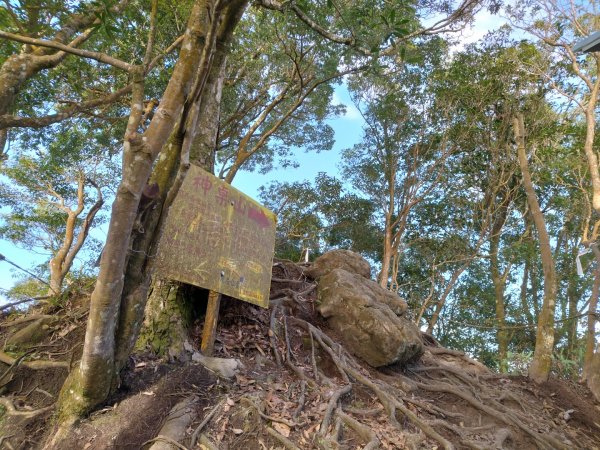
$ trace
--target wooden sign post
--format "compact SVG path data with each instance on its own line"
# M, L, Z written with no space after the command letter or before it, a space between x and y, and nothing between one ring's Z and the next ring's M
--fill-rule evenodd
M206 356L211 356L214 350L214 346L221 298L221 294L211 290L209 293L206 313L202 335L201 352Z
M196 166L191 166L176 199L171 207L157 256L157 275L207 289L210 293L203 333L202 351L207 355L213 351L221 293L266 308L268 304L275 236L276 218L274 214L249 197L213 175Z

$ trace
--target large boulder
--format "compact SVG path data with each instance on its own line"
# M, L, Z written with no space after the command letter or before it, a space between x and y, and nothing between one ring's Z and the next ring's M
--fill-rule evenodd
M338 332L346 347L373 367L378 367L398 363L406 363L420 356L424 350L419 331L415 324L403 315L407 308L407 304L395 294L381 287L377 283L358 274L337 267L327 274L320 277L318 288L318 311L327 319L330 326Z
M347 250L332 250L317 258L311 267L303 272L312 278L317 280L331 272L332 270L340 268L352 273L358 274L365 278L370 279L371 273L370 265L367 260L357 253Z

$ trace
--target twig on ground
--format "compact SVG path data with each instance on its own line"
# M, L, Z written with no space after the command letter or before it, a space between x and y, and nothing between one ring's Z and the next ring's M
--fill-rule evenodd
M272 422L276 422L284 424L291 428L303 425L292 421L282 418L270 416L262 412L259 406L255 403L250 398L246 397L241 397L240 400L241 403L245 403L252 407L256 410L260 417L264 419Z
M195 430L191 438L191 448L194 448L198 439L199 435L202 430L212 419L216 413L220 408L223 405L224 401L222 401L216 405L205 417Z

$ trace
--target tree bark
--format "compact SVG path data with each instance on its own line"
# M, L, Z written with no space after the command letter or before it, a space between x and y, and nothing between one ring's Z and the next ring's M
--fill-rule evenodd
M493 213L494 219L490 235L490 271L495 293L496 333L498 348L499 372L504 373L508 372L508 352L509 334L506 328L505 313L505 296L506 282L509 272L508 267L502 274L500 270L499 253L501 233L506 221L512 200L514 190L504 184L500 191L502 198L501 202L494 208Z
M78 367L71 372L62 389L58 405L59 423L66 425L104 400L108 395L115 372L115 334L121 303L124 273L132 231L141 194L151 172L154 161L168 139L178 119L191 90L200 60L206 20L209 9L206 1L196 1L192 8L179 58L155 115L143 135L137 134L137 128L143 109L143 70L137 70L132 74L134 84L130 117L124 141L122 177L113 205L107 240L100 263L100 271L90 303L90 309L82 358Z
M179 187L177 180L182 180L187 168L179 164L180 158L189 159L189 163L198 165L209 171L213 172L219 121L220 104L225 71L225 62L234 29L244 10L245 2L238 2L239 5L225 13L225 18L216 40L214 53L202 96L188 110L187 117L182 117L179 129L174 132L165 150L164 155L157 163L149 183L158 183L160 194L156 207L148 215L143 227L145 233L137 236L127 266L117 338L116 368L119 372L125 364L140 335L140 327L145 327L138 345L143 346L148 345L158 352L168 352L170 357L177 357L182 354L185 337L185 321L181 316L185 314L187 296L179 284L153 277L153 257L157 250L170 204L177 194ZM153 345L159 335L161 346Z
M578 313L577 305L581 295L578 291L577 286L577 280L578 276L576 271L574 262L578 252L578 248L576 246L571 253L570 263L571 269L569 275L567 291L567 299L568 305L567 314L568 320L565 325L567 328L566 332L567 338L567 357L570 361L576 359L577 331L579 321L576 317Z
M388 285L391 257L392 259L392 234L391 225L390 214L386 214L386 221L384 235L383 249L382 264L382 268L379 277L379 283L382 288L387 289Z
M600 264L596 270L592 291L588 308L587 321L587 330L585 340L585 349L582 376L582 381L586 381L593 376L593 372L592 367L594 359L594 350L596 346L595 332L596 318L596 312L598 304L598 299L600 292Z
M65 229L65 233L61 247L52 258L49 263L50 275L50 287L48 295L59 295L62 291L62 286L65 278L72 266L74 260L84 244L86 240L95 217L98 212L104 203L103 197L100 188L96 186L97 194L97 199L86 215L76 239L75 238L75 233L77 225L77 220L83 211L85 206L84 191L86 181L84 174L80 174L78 182L78 203L76 209L72 210L68 207L64 207L67 216Z
M494 287L495 295L496 327L497 326L496 336L498 345L498 355L499 371L502 373L508 373L508 332L506 328L505 313L505 300L506 274L500 274L498 253L500 236L498 233L491 236L490 249L490 265L491 275Z
M544 277L544 297L541 311L538 318L535 349L532 363L529 369L529 377L539 383L547 381L552 365L552 356L554 345L554 316L556 304L556 295L557 289L555 268L550 241L545 222L534 188L526 155L524 118L522 114L518 114L513 120L513 129L517 146L517 152L523 180L523 185L525 190L530 211L536 228L538 232Z
M598 78L591 89L590 98L584 113L586 121L586 132L584 144L584 153L586 157L590 171L590 175L592 184L592 204L596 213L600 214L600 170L597 153L594 149L594 145L596 122L595 113L600 86L600 78Z
M467 269L471 262L472 261L467 262L454 271L443 293L437 303L433 314L428 324L427 333L432 334L435 326L437 323L442 310L449 295L453 289L461 274Z
M596 351L592 356L589 362L588 377L587 375L586 383L589 388L597 401L600 402L600 344L598 344Z

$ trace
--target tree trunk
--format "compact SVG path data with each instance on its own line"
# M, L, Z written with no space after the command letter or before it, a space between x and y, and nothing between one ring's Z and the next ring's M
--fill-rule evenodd
M598 344L596 351L592 356L589 362L588 377L587 375L586 383L589 388L597 401L600 402L600 344Z
M143 318L150 285L153 257L157 251L158 235L160 231L158 229L168 191L173 184L179 167L179 160L183 143L180 127L176 127L163 151L160 159L157 163L148 184L157 184L159 192L155 205L150 207L144 221L140 223L142 229L134 232L132 236L131 251L127 261L118 325L116 332L115 368L117 373L124 368L130 353L136 342ZM162 291L157 287L156 292Z
M396 192L396 165L393 156L386 146L385 150L386 154L386 158L387 172L385 178L387 185L387 202L385 214L385 224L383 250L382 263L382 267L379 278L379 283L382 288L387 289L389 280L391 260L394 252L393 242L394 238L394 220L393 216L395 208ZM387 137L387 132L384 127L384 132Z
M205 1L198 1L193 4L179 58L155 115L143 135L137 134L137 125L143 109L143 70L137 70L132 74L134 85L131 106L131 113L124 141L122 178L114 200L106 244L101 258L99 275L90 302L90 309L82 358L79 366L70 373L61 392L58 407L60 424L67 425L78 417L106 399L115 375L115 333L119 317L124 275L132 232L141 195L151 172L154 161L168 139L190 94L201 57L209 8Z
M552 364L552 356L554 345L554 317L556 302L556 277L554 261L544 217L537 198L532 181L525 149L525 132L524 119L522 113L513 119L513 125L519 162L522 174L524 187L530 211L539 236L541 254L544 277L544 297L541 311L538 318L535 349L532 363L529 369L529 377L540 383L548 380Z
M578 315L577 305L581 295L578 291L577 286L577 280L578 276L576 271L574 262L571 262L571 269L569 274L569 278L567 290L567 300L568 304L567 315L569 319L565 324L567 328L566 332L567 338L567 357L570 361L576 359L577 331L579 320L576 316ZM579 249L576 246L571 253L570 261L575 261Z
M145 273L147 278L140 286L140 291L136 298L136 305L141 305L132 310L136 326L145 318L139 340L136 333L127 333L129 337L122 340L129 343L121 352L118 359L120 368L124 367L127 358L134 344L141 348L149 348L156 353L167 356L171 359L182 359L185 351L184 344L187 338L191 304L194 300L180 283L160 279L155 276L152 282L152 287L148 290L151 274L149 263L144 263L142 271L138 270L140 263L130 264L132 275L136 273ZM205 88L206 93L202 98L202 103L198 109L204 112L197 117L196 129L189 152L190 163L199 166L208 171L213 172L218 130L221 97L224 78L227 47L224 42L219 42L214 61ZM132 321L124 320L122 326L125 330ZM157 251L156 245L148 251L153 254ZM169 187L175 182L173 175L169 181ZM149 298L145 295L148 291L152 292ZM170 171L175 174L175 170Z
M498 354L499 370L502 374L508 372L508 352L509 334L506 328L505 313L505 296L506 282L509 272L508 267L502 274L500 270L499 252L501 233L506 221L513 196L514 189L503 183L497 194L502 194L501 201L495 206L495 200L492 200L493 209L492 211L493 221L489 239L490 243L490 271L495 293L496 331L496 335L498 346Z
M153 277L153 256L157 251L169 208L177 194L186 172L188 163L199 165L212 172L217 142L221 96L225 73L225 62L233 32L243 13L247 1L237 0L223 14L224 18L216 37L209 67L206 74L198 74L205 77L202 95L188 108L180 121L179 131L174 132L164 157L157 164L150 181L159 184L160 195L155 209L151 211L144 225L144 234L139 237L137 248L128 262L126 276L127 285L123 295L120 320L117 332L117 344L116 367L118 372L125 366L128 356L136 343L145 313L153 317L153 329L148 329L148 321L144 322L146 327L139 345L151 342L153 334L160 335L164 341L171 341L170 354L176 355L175 347L179 346L179 353L183 352L183 343L186 337L184 325L172 326L174 322L185 324L181 317L189 306L185 301L190 299L178 283L154 279L154 285L150 288ZM173 299L178 299L166 308L162 306ZM169 292L169 298L161 297L164 292ZM175 289L164 289L165 285ZM184 165L179 164L180 157Z
M595 113L600 86L600 80L596 80L591 91L587 107L584 112L586 121L586 132L584 144L584 153L588 162L588 166L590 171L590 176L592 184L592 204L596 213L600 214L600 168L598 164L598 158L597 153L594 149L594 145L596 122Z
M97 191L97 199L94 205L91 207L81 225L77 238L75 240L75 232L78 218L84 210L84 191L86 179L84 175L80 173L78 189L78 203L76 209L72 210L66 206L62 205L67 215L67 217L62 246L56 253L49 262L50 276L50 287L48 295L59 295L62 291L62 286L65 278L71 268L75 258L81 249L87 238L95 216L104 204L102 193L99 187L92 182Z
M582 376L582 380L586 381L592 377L594 373L592 368L594 359L594 350L596 345L595 338L596 312L598 304L598 299L600 292L600 264L595 271L595 276L587 314L587 331L585 339L585 349Z
M495 297L496 324L497 328L496 334L498 346L498 355L499 369L500 373L508 373L508 330L506 329L505 314L505 295L506 277L500 273L499 267L498 254L500 236L499 233L492 233L490 245L490 265L491 275L494 287Z
M451 278L442 295L438 301L436 305L434 312L428 324L427 333L432 334L435 326L437 323L442 310L448 297L461 274L466 270L470 262L463 265L454 271Z
M386 223L384 237L383 250L382 263L382 267L381 271L379 275L379 283L381 287L385 289L388 287L388 283L390 268L390 264L392 256L392 231L390 228L390 221L388 217L386 217Z

